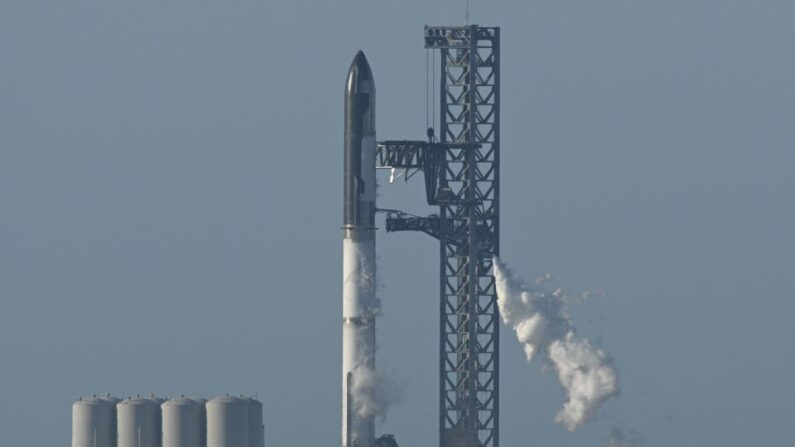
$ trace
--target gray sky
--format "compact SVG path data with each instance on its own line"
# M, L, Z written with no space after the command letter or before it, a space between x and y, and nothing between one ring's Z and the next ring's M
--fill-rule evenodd
M378 138L423 138L425 122L425 52L422 47L422 25L463 23L464 1L295 1L81 0L69 1L3 0L0 4L0 392L0 430L3 446L69 445L71 401L90 393L210 396L227 392L257 394L264 403L267 442L271 445L334 445L339 439L340 374L342 101L344 73L358 48L368 54L378 86ZM795 125L795 5L792 1L686 0L646 1L614 0L472 1L472 22L502 26L502 254L519 274L555 273L559 284L574 291L603 288L608 294L572 308L579 330L614 355L621 373L622 396L603 407L598 419L572 435L552 421L564 398L554 377L524 363L521 348L507 329L502 338L502 445L601 446L613 426L641 433L647 446L694 445L786 445L791 437L795 366L795 243L790 233L795 226ZM384 316L379 322L379 364L406 387L405 396L378 431L396 433L402 445L433 445L437 438L437 244L419 234L380 235L379 246ZM379 204L423 213L421 182L382 187Z

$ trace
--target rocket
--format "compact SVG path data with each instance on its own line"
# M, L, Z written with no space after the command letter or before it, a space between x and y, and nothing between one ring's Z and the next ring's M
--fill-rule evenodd
M342 423L342 447L375 447L374 416L372 412L372 384L375 372L375 318L378 308L375 292L375 199L376 195L375 158L376 145L375 136L375 87L371 70L363 52L358 51L347 73L345 88L344 132L343 279L343 327L342 366L343 370Z

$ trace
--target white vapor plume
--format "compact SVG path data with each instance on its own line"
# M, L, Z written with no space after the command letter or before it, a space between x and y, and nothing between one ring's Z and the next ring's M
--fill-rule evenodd
M402 396L402 387L378 370L373 368L375 363L374 358L375 352L371 352L364 358L360 359L360 363L353 369L352 380L350 392L351 393L353 410L359 417L364 418L376 417L383 422L386 418L388 408L399 402ZM357 280L362 282L364 289L373 291L371 301L364 303L364 312L372 322L382 316L382 302L375 294L376 290L384 287L377 282L376 271L370 271L378 266L362 265ZM374 341L372 348L376 348Z
M353 372L353 380L351 388L351 394L353 398L354 411L362 418L376 417L383 422L386 418L388 408L399 401L402 393L400 387L395 383L389 380L382 374L365 366L360 366Z
M615 427L611 430L608 442L608 447L639 447L643 444L640 436L635 433L626 433L619 428Z
M537 279L534 284L529 285L517 278L496 256L493 261L499 309L503 322L514 330L529 362L538 354L542 355L546 362L554 367L560 382L566 392L566 402L554 419L571 432L592 418L599 407L608 399L619 394L618 374L610 357L603 351L593 346L589 340L578 336L566 308L567 297L565 291L559 288L547 288L544 284L552 280L551 275L547 274Z

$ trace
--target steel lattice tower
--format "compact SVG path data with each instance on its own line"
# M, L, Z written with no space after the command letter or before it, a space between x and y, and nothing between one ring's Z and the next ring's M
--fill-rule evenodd
M440 390L439 401L440 447L499 447L499 315L494 278L491 273L493 256L499 255L499 27L461 26L425 26L425 48L440 51L439 141L387 141L379 143L377 164L382 167L424 170L428 204L440 206L439 215L419 217L387 209L387 231L423 231L440 240Z
M441 307L440 348L440 447L498 446L498 362L499 320L494 280L491 274L492 258L499 250L499 28L482 28L474 25L467 27L425 27L425 46L441 51L440 118L440 142L468 143L464 148L445 148L441 181L458 200L440 205L440 228L452 230L440 232L440 285Z

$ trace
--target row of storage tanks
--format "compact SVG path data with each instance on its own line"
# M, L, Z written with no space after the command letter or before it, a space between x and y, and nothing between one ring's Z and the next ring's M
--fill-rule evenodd
M72 410L72 447L264 447L263 406L258 400L248 397L238 397L226 395L209 400L180 397L167 400L151 396L120 399L109 396L84 398L74 402Z

